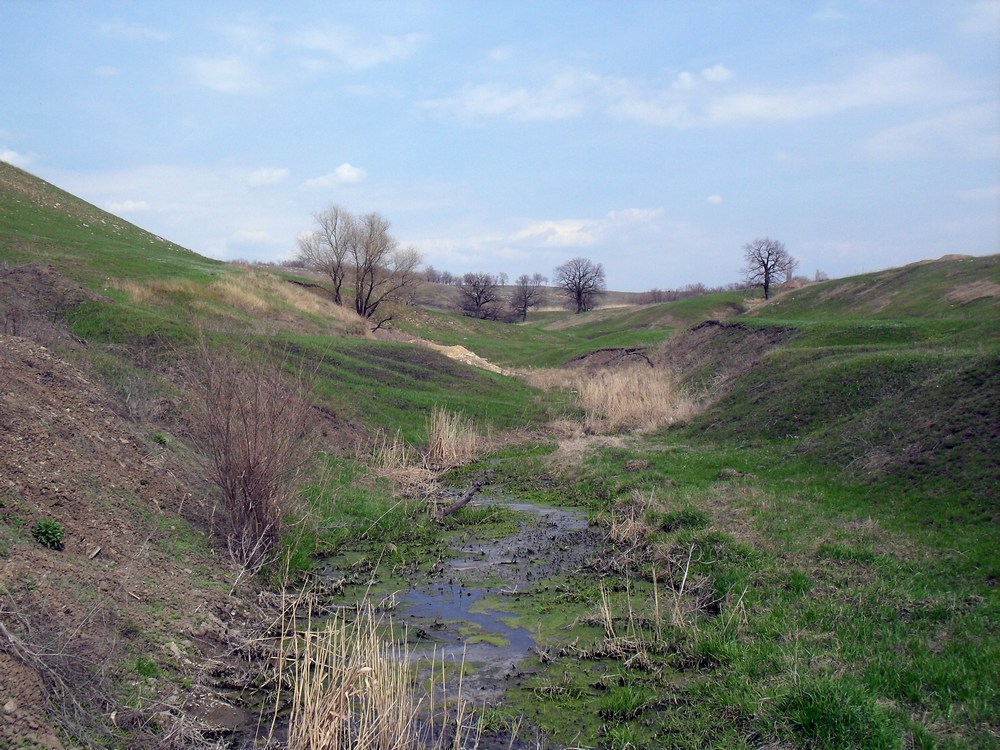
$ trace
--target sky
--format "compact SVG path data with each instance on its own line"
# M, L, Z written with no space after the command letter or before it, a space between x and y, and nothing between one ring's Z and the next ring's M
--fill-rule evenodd
M393 235L439 271L553 275L553 268L577 256L603 264L609 289L626 291L724 285L741 279L743 245L760 236L780 240L799 262L799 274L841 277L951 254L985 255L1000 252L1000 0L786 0L480 0L408 2L0 0L0 157L152 232L213 258L280 262L297 254L297 237L315 227L314 214L336 204L358 215L376 211L391 222Z

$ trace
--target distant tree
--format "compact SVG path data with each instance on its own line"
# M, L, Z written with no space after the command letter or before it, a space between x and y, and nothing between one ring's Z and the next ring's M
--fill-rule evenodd
M459 306L465 315L482 319L497 320L500 316L502 307L501 290L498 277L488 273L465 273L459 288Z
M591 310L595 308L601 296L606 293L605 282L605 274L602 265L583 258L575 258L557 267L554 271L554 284L566 298L567 304L578 313Z
M816 282L820 282L829 280L829 276L826 272L816 269L813 280Z
M442 282L442 274L432 266L428 265L423 272L425 282L438 284Z
M452 273L448 271L443 271L440 275L440 283L444 285L450 285L453 283L454 277Z
M377 330L393 319L397 306L409 302L411 293L421 280L417 270L421 262L421 256L414 247L401 248L389 232L389 221L373 211L358 220L357 241L351 248L355 287L355 308L358 314L370 321L372 331Z
M782 242L766 238L758 238L743 246L745 265L743 270L746 287L759 287L763 289L765 299L769 299L771 287L781 279L787 280L791 279L798 262L789 254Z
M331 292L334 302L339 305L343 304L342 287L345 280L358 238L357 222L351 214L336 204L325 211L313 214L320 228L299 237L299 258L306 266L327 276L331 282Z
M529 310L543 303L545 296L545 284L548 280L538 272L531 277L524 273L516 279L510 300L510 307L514 314L523 322L525 321Z

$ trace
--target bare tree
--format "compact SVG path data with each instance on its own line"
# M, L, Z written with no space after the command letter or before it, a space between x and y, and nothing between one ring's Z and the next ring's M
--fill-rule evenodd
M459 289L459 305L465 315L482 319L495 320L499 318L502 306L501 291L498 277L488 273L465 273Z
M785 281L790 280L798 263L787 251L783 243L766 237L755 239L743 246L745 263L743 273L747 287L759 287L763 289L765 299L769 299L771 287L783 277Z
M554 272L555 285L566 298L568 305L575 308L576 313L592 310L596 307L600 297L606 293L605 280L605 273L602 265L583 258L575 258L557 267Z
M325 274L330 279L333 301L342 306L342 287L349 269L348 263L358 239L358 230L357 223L351 214L337 204L324 211L313 215L320 228L299 238L299 258L309 268Z
M522 322L526 321L527 314L530 309L543 303L545 295L544 285L548 279L536 272L531 278L526 274L520 275L515 282L510 301L511 309Z
M422 260L418 251L411 247L401 248L389 232L389 221L375 212L362 216L358 223L358 240L350 249L353 266L355 293L355 308L357 313L369 321L374 332L393 319L398 305L409 303L412 290L422 281L417 270Z

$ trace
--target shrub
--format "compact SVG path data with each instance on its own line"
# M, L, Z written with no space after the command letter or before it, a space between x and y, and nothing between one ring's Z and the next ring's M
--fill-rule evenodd
M37 542L50 549L57 550L63 550L64 529L60 523L49 519L43 519L38 521L32 530L32 535Z
M202 338L193 378L196 395L194 429L211 462L213 479L222 491L231 527L229 543L231 556L240 564L255 568L266 562L280 537L281 523L291 499L291 488L295 473L311 455L313 417L308 384L302 372L288 374L283 367L288 361L287 352L272 356L248 349L213 351Z

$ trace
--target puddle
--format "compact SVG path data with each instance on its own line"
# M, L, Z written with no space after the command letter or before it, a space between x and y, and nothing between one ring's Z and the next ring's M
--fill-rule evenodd
M392 616L395 623L407 626L414 658L430 658L431 652L448 662L463 663L469 668L463 682L463 694L475 701L491 700L502 695L504 678L517 671L517 662L536 646L529 627L511 624L514 614L498 609L485 609L481 602L485 596L508 594L533 581L580 567L592 550L597 538L582 513L562 509L544 508L529 503L507 502L481 497L473 504L502 504L535 517L522 523L517 533L508 538L458 547L461 556L441 564L437 578L402 595Z

